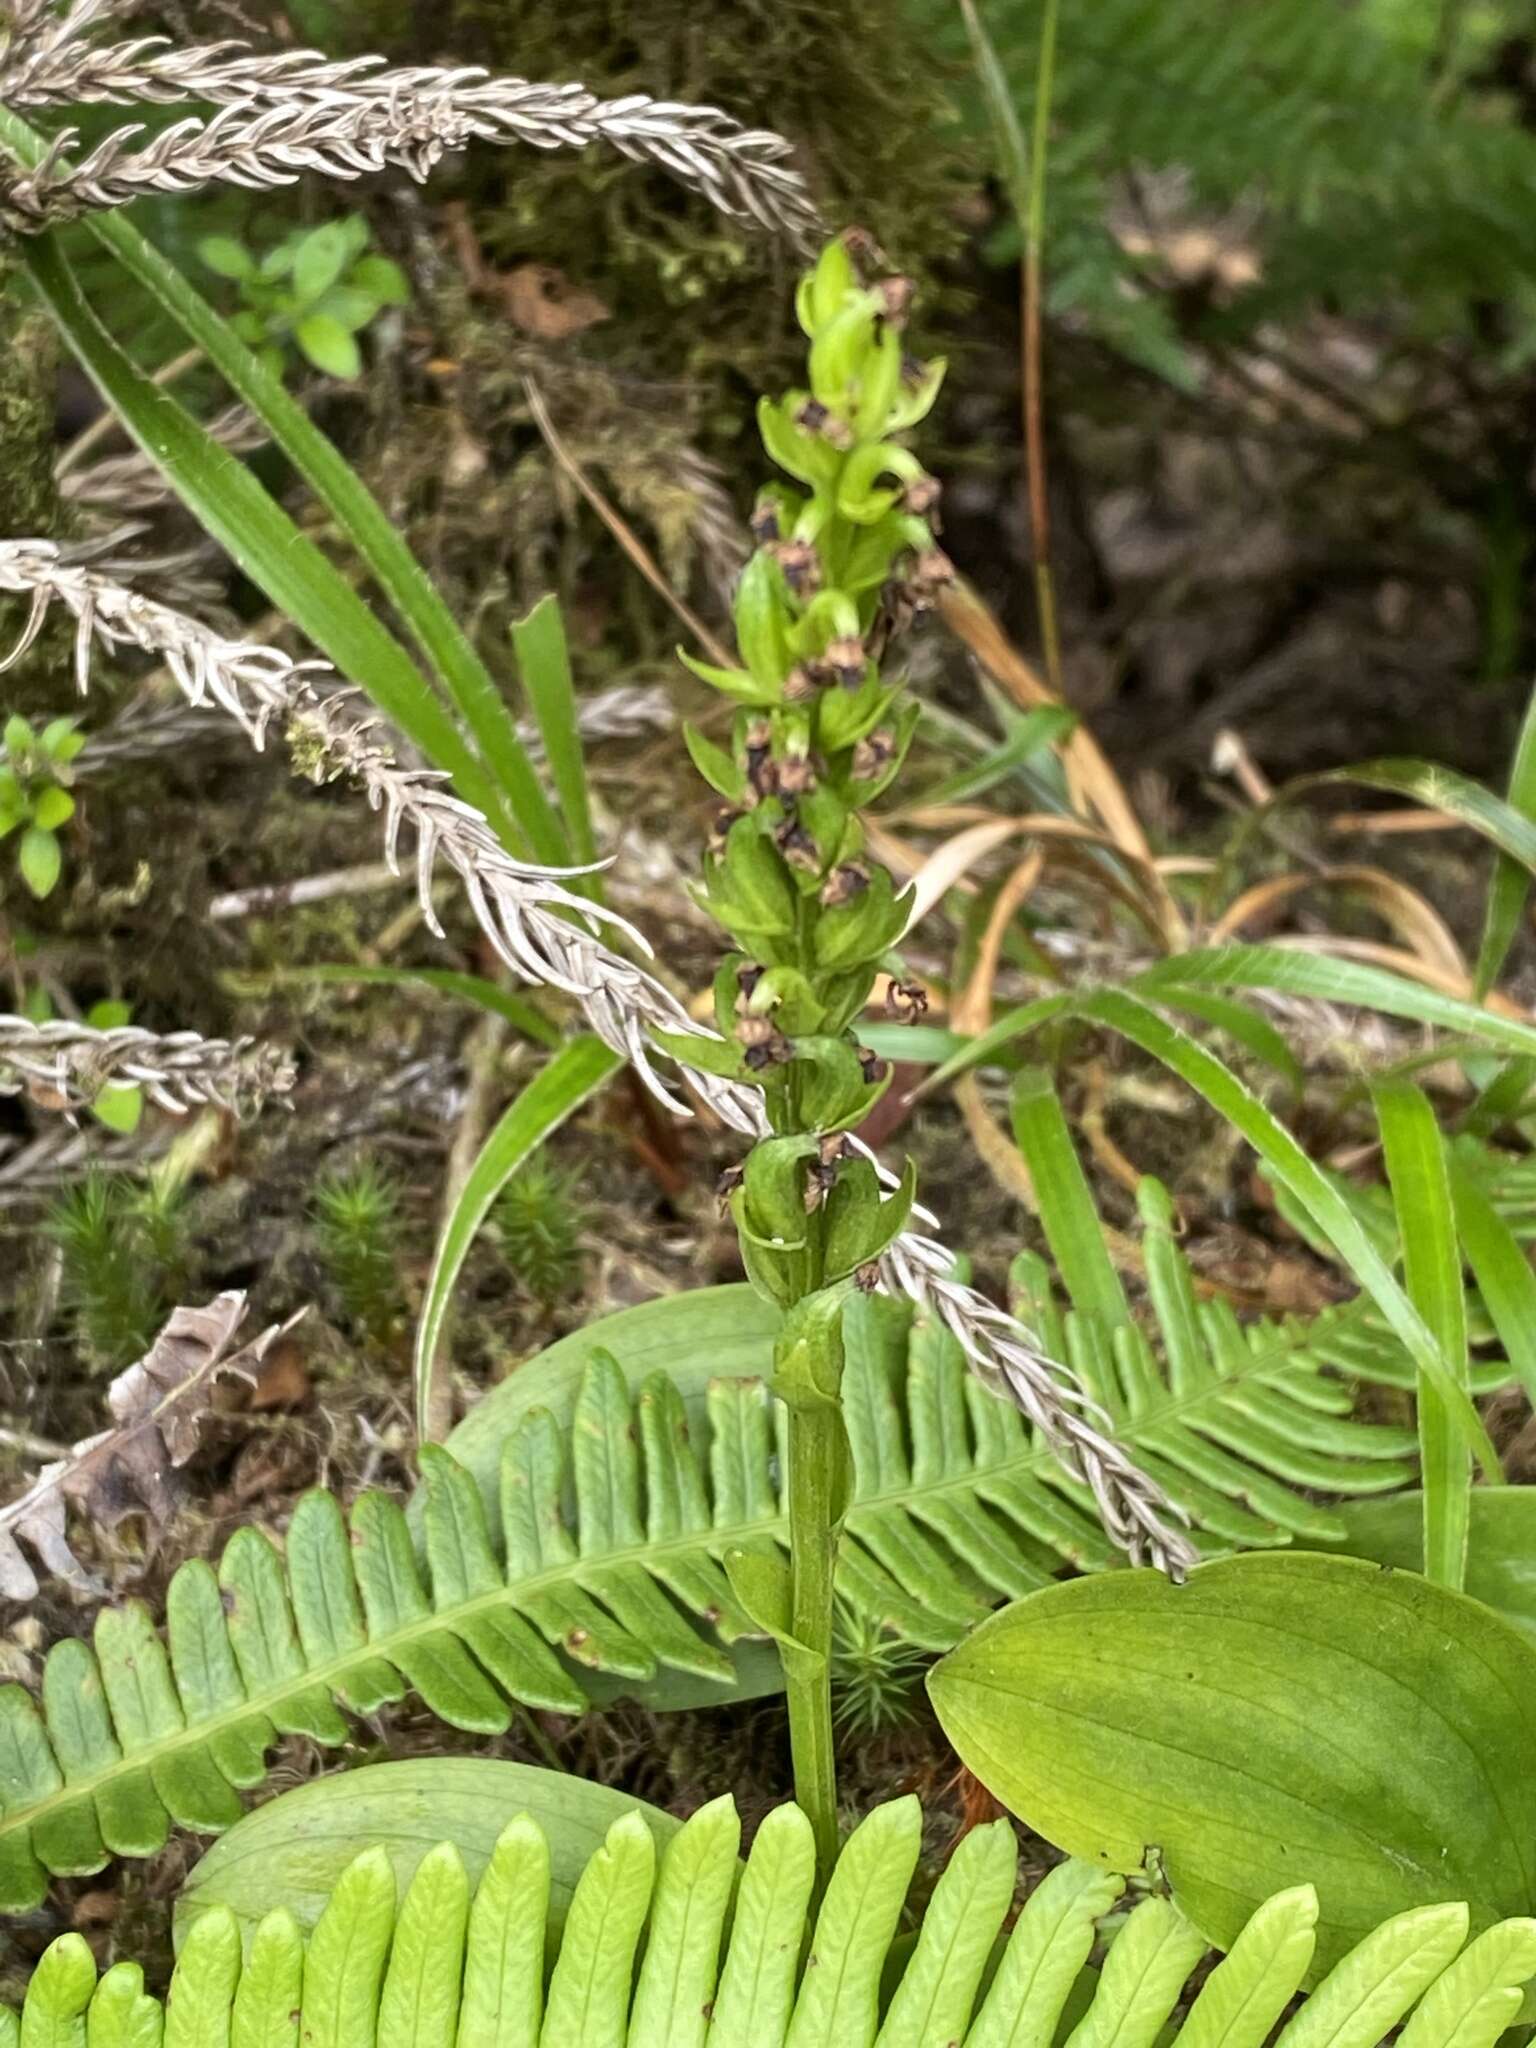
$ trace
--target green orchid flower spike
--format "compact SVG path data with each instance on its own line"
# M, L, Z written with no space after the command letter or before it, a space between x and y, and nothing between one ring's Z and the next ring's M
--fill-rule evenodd
M706 850L698 898L731 941L713 986L721 1073L761 1087L770 1132L721 1190L737 1226L748 1278L785 1316L774 1385L788 1412L791 1562L752 1556L726 1560L741 1604L778 1641L788 1685L798 1795L812 1823L824 1876L837 1849L829 1686L833 1569L850 1468L840 1406L842 1304L850 1287L873 1283L878 1258L909 1222L916 1190L911 1166L892 1189L850 1138L888 1085L888 1066L860 1044L855 1027L885 975L887 1009L910 1020L926 1006L896 954L911 904L869 852L861 812L899 776L919 714L881 667L897 637L953 577L934 535L940 487L898 437L922 421L938 395L944 364L918 362L905 343L911 288L905 279L861 276L866 246L852 235L829 244L797 294L797 314L809 341L807 385L759 408L764 447L786 477L762 492L753 517L756 550L740 578L733 611L741 667L728 670L683 657L691 670L737 703L729 751L689 728L691 757L723 801Z

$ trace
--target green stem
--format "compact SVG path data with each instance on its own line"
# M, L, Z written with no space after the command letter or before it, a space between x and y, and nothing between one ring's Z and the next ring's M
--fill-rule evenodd
M791 1631L798 1649L786 1655L786 1687L796 1799L812 1824L816 1848L819 1892L831 1874L839 1844L831 1689L834 1572L838 1534L836 1495L841 1454L841 1414L834 1401L821 1406L792 1408L789 1417L788 1482L791 1570Z

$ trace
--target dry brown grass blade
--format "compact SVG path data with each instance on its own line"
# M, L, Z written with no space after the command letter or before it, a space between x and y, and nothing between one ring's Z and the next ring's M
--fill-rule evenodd
M1465 821L1437 810L1413 808L1402 808L1382 811L1338 813L1324 820L1326 831L1339 836L1405 835L1466 829Z
M1092 736L1080 721L1059 748L1074 800L1084 812L1090 807L1100 817L1117 851L1144 864L1153 873L1150 844L1122 783ZM1025 709L1059 702L1028 661L1015 648L988 607L968 586L957 585L940 599L940 610L946 624L986 671ZM1180 950L1189 943L1186 922L1161 877L1156 880L1160 927L1169 950Z
M977 862L1012 838L1030 836L1056 844L1047 857L1067 861L1101 893L1115 897L1141 922L1160 945L1164 937L1155 904L1141 897L1118 876L1073 860L1075 849L1095 846L1117 851L1105 833L1087 822L1042 813L1007 819L979 806L932 807L908 814L907 822L937 829L963 828L926 856L918 853L885 826L871 832L870 843L887 863L914 882L915 903L908 927L909 931L953 888L969 884L969 871Z
M1109 1077L1102 1059L1085 1061L1080 1071L1085 1095L1077 1123L1095 1160L1106 1174L1135 1195L1143 1174L1118 1146L1109 1132L1107 1119L1110 1093ZM1118 1264L1141 1271L1144 1263L1139 1246L1104 1224L1100 1225Z
M531 414L551 455L612 534L646 580L704 650L711 662L723 667L736 667L735 657L673 587L648 548L625 519L591 481L558 432L536 383L525 373L523 383Z
M1471 977L1459 944L1442 918L1420 893L1384 871L1368 866L1339 866L1314 873L1279 876L1255 885L1236 898L1210 928L1210 941L1216 944L1235 937L1248 921L1314 888L1337 889L1364 897L1416 957L1467 987Z
M1037 884L1046 865L1044 852L1036 847L1019 862L1004 883L991 910L969 981L951 1008L951 1023L956 1032L977 1036L992 1023L994 989L1004 941L1011 920ZM954 1086L954 1095L977 1153L1004 1193L1022 1201L1033 1214L1038 1209L1031 1177L1019 1149L997 1125L986 1106L977 1074L967 1073Z

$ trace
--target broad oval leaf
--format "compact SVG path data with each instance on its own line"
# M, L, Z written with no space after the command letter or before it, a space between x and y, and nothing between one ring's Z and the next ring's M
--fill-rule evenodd
M1475 1487L1470 1496L1470 1527L1465 1592L1489 1606L1536 1643L1536 1486ZM1415 1490L1386 1498L1345 1502L1335 1509L1345 1531L1338 1541L1318 1546L1410 1571L1422 1569L1423 1496Z
M929 1690L946 1732L969 1768L1020 1816L1067 1852L1129 1872L1157 1853L1182 1908L1214 1944L1228 1948L1255 1907L1272 1891L1311 1881L1321 1901L1314 1972L1325 1970L1382 1917L1424 1904L1465 1898L1475 1928L1530 1909L1536 1894L1536 1650L1477 1601L1356 1559L1295 1555L1242 1557L1200 1568L1182 1588L1151 1572L1118 1574L1046 1588L986 1622L930 1673Z
M178 1946L198 1919L215 1908L233 1912L247 1941L275 1902L281 1901L305 1931L314 1926L343 1873L361 1852L376 1845L386 1851L401 1895L427 1853L446 1840L455 1844L473 1885L478 1883L502 1832L517 1814L527 1813L549 1841L551 1909L561 1920L583 1868L602 1846L610 1826L627 1813L639 1814L662 1849L679 1829L677 1819L618 1790L540 1767L473 1758L424 1758L376 1765L310 1782L249 1814L214 1845L196 1866L176 1905Z

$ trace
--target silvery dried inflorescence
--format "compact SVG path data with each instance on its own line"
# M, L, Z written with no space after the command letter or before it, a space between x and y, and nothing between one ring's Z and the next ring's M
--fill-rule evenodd
M22 1095L39 1107L72 1115L89 1109L107 1087L139 1087L154 1104L177 1116L209 1103L242 1112L291 1087L295 1074L288 1055L250 1040L205 1039L190 1031L163 1035L131 1025L102 1030L64 1019L38 1024L19 1016L0 1013L0 1095Z
M695 1067L676 1056L679 1033L718 1043L648 971L614 952L602 934L617 932L648 954L644 940L620 918L567 888L575 873L530 866L509 857L481 814L448 793L435 773L401 768L346 692L322 695L316 684L332 673L324 662L295 662L275 648L234 642L90 569L69 565L50 541L0 541L0 590L31 597L32 611L23 644L36 633L50 604L63 603L77 620L76 673L85 688L93 639L139 647L160 657L191 702L215 701L260 745L272 723L281 723L313 774L354 778L385 816L387 848L393 862L403 824L416 832L418 881L424 914L433 931L441 931L430 897L435 864L440 857L457 873L478 921L500 956L518 972L572 994L601 1038L632 1061L649 1086L676 1112L687 1108L657 1071L657 1059L683 1067L689 1083L733 1129L756 1139L767 1129L759 1092ZM954 1277L952 1257L937 1240L907 1231L883 1254L883 1285L932 1307L986 1385L1015 1402L1068 1469L1089 1487L1109 1534L1132 1555L1179 1573L1196 1558L1164 1495L1100 1426L1096 1406L1004 1311ZM671 1036L672 1053L658 1053L656 1033Z
M255 187L287 183L305 169L345 178L397 165L424 179L445 154L473 141L578 150L603 141L636 161L653 163L699 191L717 208L806 244L820 229L801 176L789 166L790 143L772 131L746 129L719 109L632 96L606 101L582 87L492 76L478 66L389 68L377 57L333 61L316 52L251 53L232 41L177 51L155 36L100 48L62 34L22 45L0 72L0 101L17 108L88 102L142 103L213 102L221 109L210 121L182 121L136 150L137 124L115 133L73 169L58 160L74 137L59 135L46 163L5 190L1 211L23 230L132 200L147 191L187 192L216 179Z

